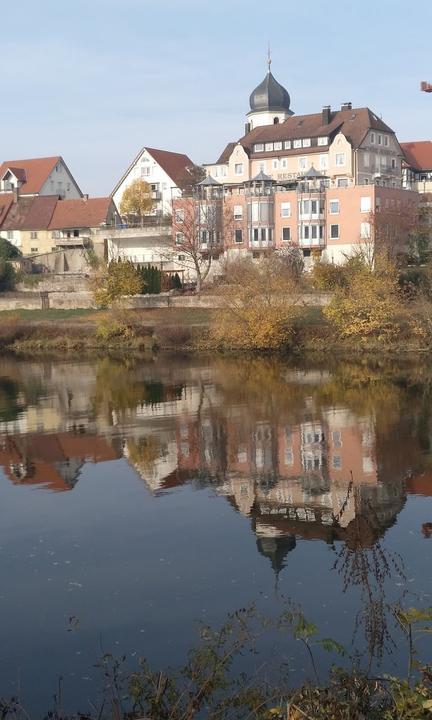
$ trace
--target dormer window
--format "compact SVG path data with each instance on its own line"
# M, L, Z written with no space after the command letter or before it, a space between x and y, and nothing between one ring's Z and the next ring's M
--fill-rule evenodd
M273 151L274 145L272 142L265 144L265 150L266 152L271 151Z
M292 145L291 144L291 140L288 140L284 141L284 149L288 150L291 149Z
M293 146L296 150L297 149L302 147L302 140L300 139L295 139L293 142Z
M257 152L263 152L264 150L264 144L262 143L258 143L254 145L254 151Z
M326 136L319 136L317 140L317 145L320 146L324 146L328 144L328 137Z
M302 140L302 146L305 147L310 147L311 145L311 140L310 138L306 138Z

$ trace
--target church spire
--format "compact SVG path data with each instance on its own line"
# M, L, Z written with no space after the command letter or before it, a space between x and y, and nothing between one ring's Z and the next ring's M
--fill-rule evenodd
M268 54L267 58L268 72L269 74L271 71L271 66L272 62L271 53L270 41L268 44Z

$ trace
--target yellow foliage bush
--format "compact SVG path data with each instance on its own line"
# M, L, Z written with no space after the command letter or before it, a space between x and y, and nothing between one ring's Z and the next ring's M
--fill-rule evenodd
M220 293L223 298L223 305L212 324L210 331L210 344L225 349L232 349L248 351L261 350L276 350L287 346L291 341L294 333L295 321L300 312L299 291L297 286L283 264L273 257L257 263L242 261L231 267L228 279L229 284L221 288Z
M400 299L397 271L395 266L383 257L377 259L374 270L362 266L355 272L349 274L347 286L336 290L333 299L324 310L325 317L335 326L342 338L348 338L363 343L373 338L383 342L389 342L397 336L401 329L401 323L404 314Z

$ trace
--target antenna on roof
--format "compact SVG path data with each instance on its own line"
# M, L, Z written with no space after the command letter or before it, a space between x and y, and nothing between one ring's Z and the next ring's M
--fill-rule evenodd
M268 44L268 53L267 60L268 68L268 72L270 72L271 64L272 63L271 52L270 41Z

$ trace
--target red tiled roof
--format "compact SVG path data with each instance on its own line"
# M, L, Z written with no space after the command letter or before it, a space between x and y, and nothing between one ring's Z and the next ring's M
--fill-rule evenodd
M407 164L413 169L426 171L428 170L432 170L432 141L426 140L427 141L402 142L401 145L405 158Z
M4 177L3 176L9 168L22 182L23 177L25 181L21 187L21 194L36 194L40 192L49 175L55 167L57 163L61 158L59 155L54 157L38 158L23 160L16 160L4 161L0 166L0 177ZM19 171L19 177L17 174Z
M42 230L48 228L58 199L57 196L25 196L18 198L18 201L13 203L10 208L5 219L1 224L2 230Z
M84 198L68 200L59 200L56 205L49 227L50 230L72 228L93 228L107 222L108 215L112 201L112 197L103 197L101 198L92 198L88 199Z

